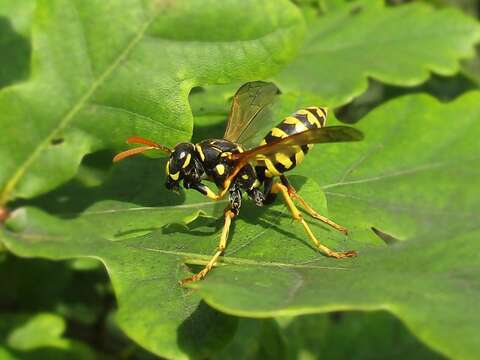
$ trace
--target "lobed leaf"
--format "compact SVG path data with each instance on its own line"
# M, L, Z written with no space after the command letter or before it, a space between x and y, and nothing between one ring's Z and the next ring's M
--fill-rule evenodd
M474 306L480 288L476 274L480 269L478 234L475 218L480 208L477 186L480 176L478 169L480 93L473 92L445 105L428 96L416 95L393 100L367 115L358 125L367 137L361 143L317 145L296 172L309 177L289 176L302 195L325 215L327 200L329 217L351 229L349 239L307 219L320 240L334 249L358 249L359 257L341 261L320 256L310 245L301 227L292 223L288 212L279 201L268 208L258 208L246 201L232 231L226 254L220 265L204 281L194 284L195 290L182 289L177 282L205 264L216 247L222 223L220 217L224 203L210 203L191 191L175 199L159 187L165 179L159 175L164 163L158 160L131 159L120 165L114 177L102 186L81 191L74 187L38 200L38 205L59 213L55 217L31 206L14 211L2 235L2 241L14 254L55 259L86 257L100 259L108 269L118 301L120 325L128 335L151 351L167 357L208 356L220 349L233 334L236 321L209 308L200 299L225 313L251 317L291 315L351 309L390 311L402 320L409 330L430 346L445 355L473 359L480 353L476 336L479 319ZM283 111L303 103L306 99L284 95L278 106ZM385 237L396 243L387 247L372 231L373 226ZM73 202L63 199L68 193ZM70 213L71 205L79 213Z
M30 198L52 189L73 176L82 158L86 154L106 147L119 148L127 136L141 135L155 139L170 146L191 136L192 116L188 102L188 95L193 86L211 83L221 83L269 76L293 56L303 32L303 23L300 13L287 1L197 1L181 2L149 0L93 1L39 0L33 17L32 28L32 75L30 81L5 88L0 94L0 124L3 135L0 140L0 204L19 198Z
M415 86L426 80L431 72L443 75L451 75L459 71L459 59L474 55L473 45L480 40L480 28L477 22L454 9L436 10L424 4L417 3L393 7L373 6L371 2L357 2L350 6L334 4L332 8L337 10L329 12L322 16L309 17L306 40L300 53L295 60L273 78L284 90L309 91L325 99L329 107L338 106L346 103L366 90L369 77L389 84L401 86Z
M0 3L0 52L3 56L0 56L0 89L5 86L27 79L29 74L29 64L31 49L29 39L31 18L35 5L35 1L21 1L5 0Z
M478 223L475 219L480 207L477 185L480 179L479 164L479 138L480 93L474 91L449 104L441 104L427 96L411 96L392 101L376 109L358 124L367 136L364 142L341 148L336 145L325 146L316 166L303 167L299 171L321 181L328 203L330 213L336 214L335 219L351 228L353 240L365 243L374 240L370 228L374 227L382 231L384 237L409 240L386 247L360 249L359 257L335 266L326 259L311 259L280 261L281 256L271 248L256 256L250 266L234 265L225 266L211 274L205 281L194 284L208 303L222 311L239 316L259 317L301 314L352 309L370 310L379 309L387 310L399 317L413 333L436 350L450 357L474 360L480 352L479 344L476 339L479 318L473 304L480 295L477 274L480 268Z
M2 314L2 320L0 323L0 338L3 342L0 346L0 355L2 359L23 359L27 358L32 360L49 358L62 359L93 359L97 358L93 350L83 343L63 336L65 329L65 323L64 319L57 315L49 313L39 313L34 315L28 314Z

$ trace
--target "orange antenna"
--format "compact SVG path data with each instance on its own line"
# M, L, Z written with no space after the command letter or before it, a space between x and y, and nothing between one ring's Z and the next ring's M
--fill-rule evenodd
M143 137L134 136L128 138L127 141L128 144L136 143L146 145L135 148L130 149L119 153L113 158L113 162L116 162L124 159L124 158L132 156L137 154L142 153L148 150L158 150L164 152L168 154L172 153L171 149L165 146L156 143L150 140L142 138Z

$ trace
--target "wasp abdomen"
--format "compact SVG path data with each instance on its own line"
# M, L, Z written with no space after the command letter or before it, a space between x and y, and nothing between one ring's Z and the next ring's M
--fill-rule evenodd
M289 136L311 129L320 128L325 126L326 122L327 109L318 107L310 107L302 109L287 117L269 132L260 145L269 144L285 137ZM293 150L285 150L264 158L264 166L257 167L257 172L263 172L263 177L267 177L280 176L285 172L290 170L301 163L308 150L314 145L304 145L293 148Z

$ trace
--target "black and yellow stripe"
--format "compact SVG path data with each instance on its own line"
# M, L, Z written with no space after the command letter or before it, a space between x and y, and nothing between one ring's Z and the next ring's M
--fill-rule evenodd
M269 144L285 137L289 136L311 129L324 127L326 123L327 109L318 107L310 107L302 109L287 117L269 132L260 145ZM262 158L265 166L257 167L257 172L263 172L264 177L268 177L279 176L285 172L290 170L301 163L304 157L313 145L297 146L294 150L286 150L267 157Z

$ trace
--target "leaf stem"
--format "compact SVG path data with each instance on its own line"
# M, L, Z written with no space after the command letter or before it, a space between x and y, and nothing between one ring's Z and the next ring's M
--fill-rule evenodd
M6 208L4 207L0 207L0 224L4 223L5 221L9 216L10 215L10 211Z

